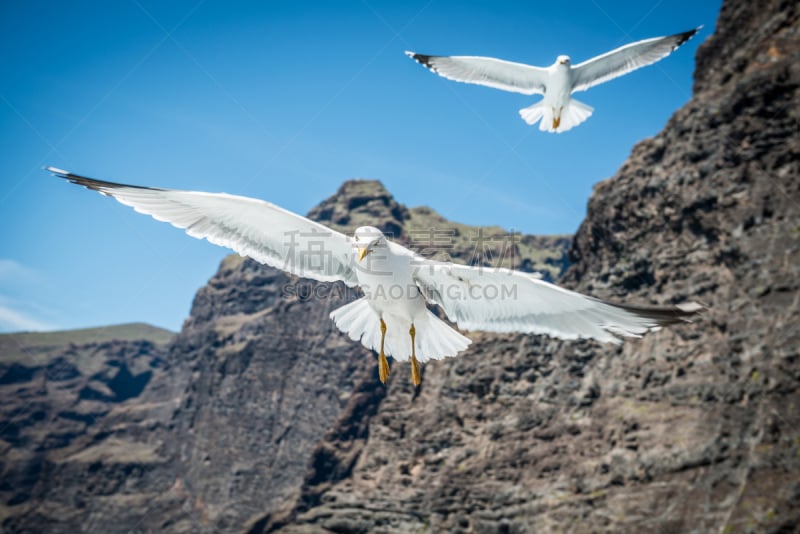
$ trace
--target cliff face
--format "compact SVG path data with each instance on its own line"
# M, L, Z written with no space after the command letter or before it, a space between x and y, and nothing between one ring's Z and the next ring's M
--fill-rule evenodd
M48 334L7 334L0 337L0 510L3 532L31 531L64 532L100 529L107 518L115 517L133 526L139 517L132 514L159 496L158 486L167 483L169 460L160 453L159 429L172 414L171 398L176 394L176 382L166 371L167 343L175 334L143 325L126 326Z
M696 323L658 332L616 348L589 343L563 343L543 338L481 335L465 356L426 365L422 389L413 392L403 371L391 376L388 390L374 414L348 410L316 450L298 503L258 525L269 531L440 531L463 532L596 531L627 532L656 531L793 531L800 522L800 281L800 36L797 3L775 1L758 3L730 0L724 3L716 33L699 49L694 97L655 138L639 143L616 176L597 185L570 252L573 264L561 282L596 296L657 304L699 300L710 308ZM367 440L347 429L368 427Z

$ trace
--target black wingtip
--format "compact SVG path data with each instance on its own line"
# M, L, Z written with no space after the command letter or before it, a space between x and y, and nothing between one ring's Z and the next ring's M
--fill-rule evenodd
M679 47L694 36L703 26L702 25L691 30L677 34L676 33L677 40L675 46L675 48Z
M147 187L124 184L95 179L79 175L52 166L48 166L43 169L60 178L64 179L74 184L82 186L92 190L106 194L109 189L123 188L150 189L158 189Z
M72 183L86 187L93 190L99 190L102 186L115 185L113 184L74 174L68 171L52 166L46 166L44 169L59 178L65 179Z
M90 189L97 190L100 185L104 185L103 182L89 178L74 174L68 171L52 166L46 166L44 169L59 178L67 180L74 184L81 185Z
M427 55L415 53L410 51L406 51L405 54L427 68L433 68L430 61L434 56Z
M652 320L659 326L667 326L678 323L685 322L691 322L693 318L706 310L706 307L696 302L687 302L675 306L665 307L651 307L612 303L612 305L632 313Z
M70 174L69 172L59 168L52 166L47 166L42 169L51 173L55 176L61 178L67 179Z

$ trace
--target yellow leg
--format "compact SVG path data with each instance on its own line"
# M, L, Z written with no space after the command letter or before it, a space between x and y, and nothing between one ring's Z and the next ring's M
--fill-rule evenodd
M560 116L563 110L563 106L559 108L558 116L553 118L553 126L552 124L553 129L557 129L560 125L561 118Z
M386 325L382 318L380 320L381 339L381 343L379 355L379 377L382 383L385 383L390 373L390 368L386 357L384 353L384 345L386 330Z
M411 368L412 366L412 382L414 386L418 387L421 383L421 377L420 373L419 364L416 358L415 353L415 328L413 322L409 331L411 337L412 343Z

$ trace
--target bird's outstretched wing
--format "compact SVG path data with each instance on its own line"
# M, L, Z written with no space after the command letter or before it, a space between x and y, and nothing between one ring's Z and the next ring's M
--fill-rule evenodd
M139 212L186 230L187 234L233 250L267 265L285 270L296 275L322 281L343 281L349 286L355 286L357 281L353 263L353 245L350 238L327 227L262 200L226 194L176 190L126 185L84 177L49 166L48 171L71 182L111 197Z
M544 93L547 77L547 69L487 57L469 56L432 56L406 51L406 55L443 77L451 80L482 85L502 90L530 95Z
M652 329L687 320L701 309L699 305L691 303L676 307L650 308L608 303L540 280L536 275L505 269L482 268L435 262L419 258L414 280L428 300L441 306L450 320L463 329L497 332L514 332L544 334L564 339L591 338L606 342L620 343L619 336L639 336Z
M573 67L573 83L572 92L584 91L594 86L623 75L637 69L654 63L667 56L678 47L687 41L702 28L702 26L692 30L670 36L651 38L626 45L581 63Z

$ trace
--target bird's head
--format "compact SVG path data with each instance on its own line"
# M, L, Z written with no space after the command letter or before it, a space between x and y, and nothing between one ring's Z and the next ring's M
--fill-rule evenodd
M556 63L560 65L569 66L570 66L571 62L571 60L569 56L565 55L561 55L557 57Z
M358 261L360 262L369 254L373 252L376 247L385 246L386 242L384 234L377 228L370 226L364 226L356 229L354 236L355 245L357 250Z

